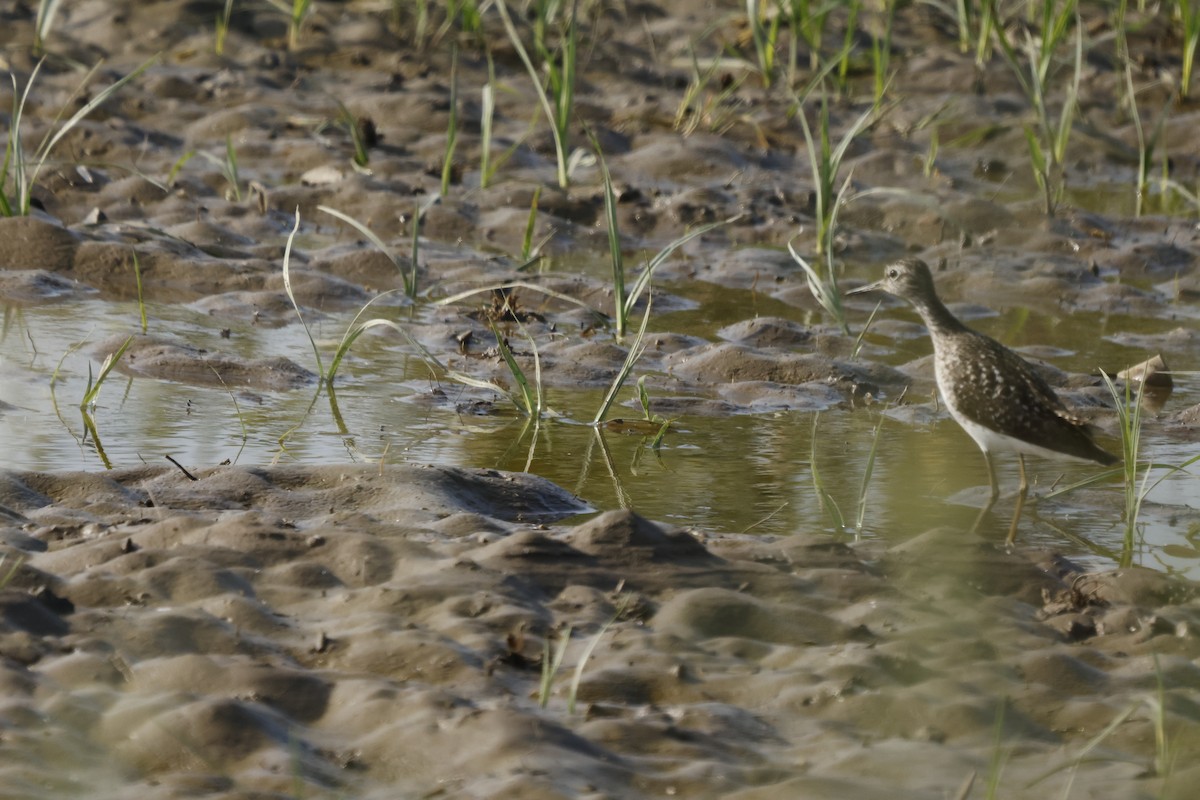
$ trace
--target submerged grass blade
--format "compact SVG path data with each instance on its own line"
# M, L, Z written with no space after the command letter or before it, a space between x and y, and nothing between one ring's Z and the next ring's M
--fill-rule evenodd
M855 527L857 531L861 532L864 526L867 501L883 424L885 417L881 414L873 432L871 447L867 457L859 493L857 514Z
M818 430L820 416L818 412L814 415L810 451L810 468L814 489L817 495L820 509L829 514L834 527L839 533L845 530L845 520L836 501L826 489L818 468L817 458Z

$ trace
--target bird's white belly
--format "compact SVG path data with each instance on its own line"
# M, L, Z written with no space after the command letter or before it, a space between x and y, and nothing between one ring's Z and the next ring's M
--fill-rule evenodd
M956 411L951 404L946 404L952 416L985 453L1008 452L1037 456L1050 459L1064 460L1084 462L1088 460L1073 456L996 432L964 417Z

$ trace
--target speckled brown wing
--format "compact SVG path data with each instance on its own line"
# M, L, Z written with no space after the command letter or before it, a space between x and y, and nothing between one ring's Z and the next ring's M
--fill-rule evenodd
M969 329L944 337L942 343L945 368L957 377L942 387L950 403L967 419L1004 435L1073 457L1111 464L1117 460L1093 442L1085 424L1068 411L1052 388L1036 372L1028 362L988 337Z

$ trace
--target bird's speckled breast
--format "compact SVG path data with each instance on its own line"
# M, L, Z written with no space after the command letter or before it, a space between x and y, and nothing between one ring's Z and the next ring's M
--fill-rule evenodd
M937 338L935 345L935 369L944 400L953 416L961 423L965 420L984 426L1004 435L1035 442L1046 435L1047 414L1047 410L1061 411L1064 423L1068 415L1055 394L1036 374L1028 364L990 339L972 331L964 331Z

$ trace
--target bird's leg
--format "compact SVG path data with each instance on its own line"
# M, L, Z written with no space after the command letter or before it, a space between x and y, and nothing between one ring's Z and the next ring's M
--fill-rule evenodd
M1018 455L1019 462L1020 484L1014 514L1006 541L1006 545L1012 545L1015 540L1018 527L1019 518L1022 512L1028 489L1028 484L1023 454Z
M973 535L976 532L984 518L995 504L999 496L999 489L998 482L992 462L991 454L985 450L983 452L987 469L991 493L988 501L980 510L970 530Z
M999 486L992 460L991 454L987 450L984 451L985 462L987 469L991 492L991 497L989 506L995 503L999 496ZM1022 470L1022 480L1024 480L1024 474Z

